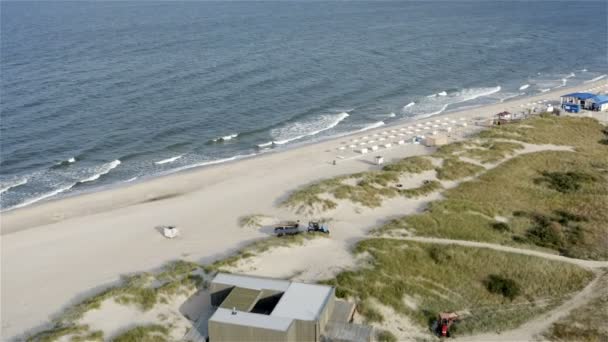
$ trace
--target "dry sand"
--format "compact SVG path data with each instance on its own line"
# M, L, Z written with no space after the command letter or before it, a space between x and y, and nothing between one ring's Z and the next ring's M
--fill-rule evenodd
M261 213L283 218L296 218L292 213L276 205L290 191L319 179L373 169L373 156L382 155L388 160L429 153L432 149L417 145L404 145L362 156L337 150L352 139L400 127L392 126L347 137L326 141L236 162L203 168L114 189L40 204L2 214L1 268L2 340L9 340L40 327L65 307L117 281L122 274L154 269L171 260L184 259L200 262L208 262L225 256L252 240L268 236L266 231L238 227L238 218L246 214ZM359 216L352 208L348 212L340 213L341 221L333 226L331 243L351 242L368 229L388 218L383 211L363 210ZM542 99L557 100L562 93L608 85L605 81L577 87L561 89L534 97L442 115L432 118L488 117L502 110L522 111L521 105ZM165 240L154 227L161 224L174 224L180 228L182 235L174 240ZM280 275L303 271L296 265L291 269L280 269ZM304 270L311 279L320 275L313 270ZM344 243L339 251L347 251ZM408 211L401 207L401 216ZM454 132L455 137L466 132ZM331 165L332 160L338 160L337 165ZM419 203L410 206L415 211ZM350 266L345 259L343 267ZM352 232L353 226L360 231ZM345 258L337 253L336 258ZM347 157L339 160L338 155Z

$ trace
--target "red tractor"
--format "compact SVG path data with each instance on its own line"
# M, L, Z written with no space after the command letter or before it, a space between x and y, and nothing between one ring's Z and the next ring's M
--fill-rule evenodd
M455 313L451 312L443 312L438 314L436 332L440 337L450 337L450 329L453 324L458 321L459 315Z

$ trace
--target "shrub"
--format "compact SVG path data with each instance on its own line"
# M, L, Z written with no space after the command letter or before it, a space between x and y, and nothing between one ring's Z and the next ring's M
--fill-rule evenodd
M436 169L437 173L437 178L444 180L455 180L467 177L473 176L481 171L486 170L483 167L470 163L462 161L457 158L445 158L442 167Z
M595 177L586 173L580 172L548 172L544 171L546 172L542 172L542 177L536 179L535 182L538 183L547 183L549 187L557 191L564 193L569 193L574 192L580 189L582 183L594 182L596 179Z
M376 336L376 340L379 342L397 342L398 340L396 336L389 331L387 330L381 330L377 332Z
M511 230L508 224L503 222L497 222L492 224L492 228L500 232L507 232L511 231Z
M518 296L521 292L519 285L515 281L511 279L505 278L498 275L492 275L489 275L486 281L486 288L492 293L503 295L505 297L510 299L511 301Z
M526 235L529 239L531 241L537 245L545 247L561 249L564 245L564 237L560 225L547 216L539 214L536 214L532 216L536 224L531 228L527 230Z
M113 342L162 342L167 341L169 330L165 327L160 325L154 324L149 325L136 327L125 332L113 339Z

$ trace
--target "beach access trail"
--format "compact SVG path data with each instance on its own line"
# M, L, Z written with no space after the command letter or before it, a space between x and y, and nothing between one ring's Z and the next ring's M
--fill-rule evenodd
M344 142L360 136L431 120L427 118L369 131L234 162L202 168L103 191L53 201L2 213L1 264L2 340L11 340L33 329L38 330L64 308L117 282L121 275L155 269L172 260L185 259L205 264L226 256L253 240L268 237L268 233L240 228L237 220L244 215L259 213L287 219L296 218L290 210L276 206L289 192L317 180L374 169L374 156L381 155L388 161L433 152L432 148L410 144L347 159L336 159ZM522 112L522 106L532 101L557 100L561 94L606 85L606 80L544 93L537 96L437 116L432 118L488 118L500 111ZM154 228L164 224L176 225L182 235L173 241L165 238ZM352 213L353 221L358 220L357 213ZM479 128L470 127L472 133Z

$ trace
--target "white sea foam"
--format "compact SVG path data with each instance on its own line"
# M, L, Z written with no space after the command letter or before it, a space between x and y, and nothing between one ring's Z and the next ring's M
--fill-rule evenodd
M236 155L232 157L214 160L205 161L185 166L171 170L170 173L172 173L189 169L197 167L207 166L212 165L219 164L240 159L246 158L257 155L257 153L250 153L252 154L242 155Z
M33 198L6 209L6 210L10 210L19 208L27 206L45 199L66 191L70 189L76 185L78 183L72 183L72 184L60 188Z
M75 157L70 158L68 159L68 163L74 163L76 161Z
M505 94L505 96L500 99L500 101L501 103L509 99L517 97L523 95L525 95L525 93L508 93L510 94Z
M387 116L391 118L396 116L397 115L393 112L392 112L387 115Z
M268 142L260 144L258 144L256 145L260 148L268 147L273 145L273 142L271 141Z
M183 155L180 155L176 156L162 160L153 163L159 165L160 165L173 162L183 157Z
M543 93L547 92L551 90L550 88L546 88L544 89L540 89L540 92Z
M436 96L421 98L419 102L417 102L415 107L411 107L405 108L404 106L403 112L412 116L421 116L426 117L438 114L443 112L451 105L473 100L481 97L490 95L499 92L501 89L500 85L495 87L481 88L474 88L464 89L460 91L447 94L446 96Z
M238 133L235 133L219 137L211 140L214 142L222 142L231 140L238 137L239 134Z
M580 70L583 72L587 72L588 71L585 67L585 69Z
M79 181L78 183L85 183L94 181L98 179L102 176L108 173L122 163L121 162L120 160L115 160L111 162L103 165L99 168L98 172L93 175L89 177Z
M602 79L606 77L608 75L604 74L602 75L601 75L592 79L586 81L583 83L591 83Z
M530 87L530 85L528 84L524 84L526 85L522 85L519 89L520 90L524 90Z
M357 131L360 132L361 132L376 128L380 127L386 124L382 121L380 121L372 124L368 125L364 127Z
M123 182L126 182L124 183L131 182L137 179L139 177L134 177L129 179Z
M405 109L413 106L417 103L413 102L411 102L409 103L402 108Z
M436 94L439 96L447 96L447 92L446 91L443 91Z
M1 194L13 188L26 184L28 181L28 179L27 178L23 178L13 183L7 184L2 184L2 188L0 190L0 194Z
M316 120L311 120L296 122L274 130L271 133L275 138L272 143L276 145L281 145L307 137L316 135L322 132L330 129L338 125L338 124L349 116L349 114L343 111L342 113L330 115L322 115L316 118Z

